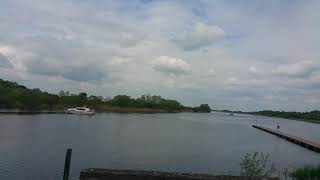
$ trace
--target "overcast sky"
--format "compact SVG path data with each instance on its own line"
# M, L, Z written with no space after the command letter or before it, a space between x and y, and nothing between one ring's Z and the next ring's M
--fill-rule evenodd
M119 94L125 94L135 97L147 93L160 95L166 98L176 99L186 105L197 105L201 103L207 103L214 109L249 110L260 110L264 109L309 111L320 108L320 0L272 0L264 1L224 0L113 0L0 0L0 78L18 82L32 88L38 88L55 93L62 89L77 93L81 91L103 96L113 96Z

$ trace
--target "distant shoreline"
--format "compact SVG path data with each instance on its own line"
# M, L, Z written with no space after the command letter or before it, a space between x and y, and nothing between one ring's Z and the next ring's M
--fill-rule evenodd
M320 120L303 119L291 118L287 118L279 116L272 116L257 114L247 114L249 115L253 115L266 117L279 118L291 120L300 121L311 123L318 124L320 124ZM241 114L245 114L247 113L243 113Z
M95 111L98 113L136 113L147 114L166 113L179 113L188 112L192 112L194 111L182 110L172 110L174 111L168 110L159 109L141 108L130 108L112 107L107 107L102 110ZM29 110L11 109L0 109L0 114L68 114L64 111L66 110Z
M68 91L65 92L61 90L58 94L51 94L36 88L31 89L17 83L0 79L0 83L1 101L0 108L7 109L15 109L7 111L7 113L61 113L67 109L75 106L80 107L86 106L96 110L96 112L107 112L130 113L166 113L189 112L191 111L196 112L210 112L211 110L209 104L200 104L199 106L191 107L185 106L176 100L170 99L166 99L158 95L144 94L136 98L126 95L117 95L112 98L110 97L105 98L101 96L89 95L85 92L81 92L78 94L73 94Z
M160 113L173 113L190 112L194 112L190 110L171 110L159 109L143 108L125 107L116 107L108 106L110 107L105 107L101 110L95 111L98 112L105 112L122 113L141 113L145 114Z
M312 119L304 119L285 117L273 115L272 117L272 115L260 114L256 112L245 112L233 111L217 110L212 110L212 112L221 112L229 114L231 113L234 114L243 114L259 116L266 117L279 118L291 120L307 122L309 123L320 124L320 120Z

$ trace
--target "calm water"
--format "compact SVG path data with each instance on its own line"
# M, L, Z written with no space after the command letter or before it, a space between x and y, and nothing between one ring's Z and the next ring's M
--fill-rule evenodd
M62 175L66 148L73 148L73 153L71 167L71 173L72 179L77 179L81 169L92 167L120 169L134 169L222 174L238 174L240 161L246 153L255 151L269 153L272 160L279 169L298 167L305 164L313 164L320 163L320 155L291 143L251 127L255 123L257 116L241 115L230 116L226 114L217 112L208 114L181 113L177 114L123 114L105 113L92 116L86 116L59 114L25 115L0 115L0 180L24 179L37 180L61 179ZM290 120L262 117L258 117L258 124L274 127L279 123L282 130L320 143L320 125Z

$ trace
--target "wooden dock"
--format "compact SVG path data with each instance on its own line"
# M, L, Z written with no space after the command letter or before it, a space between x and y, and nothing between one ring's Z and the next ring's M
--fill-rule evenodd
M218 176L214 175L200 174L177 173L170 172L148 171L126 170L98 169L91 168L81 171L80 176L80 180L186 180L184 179L191 180L279 180L279 178L263 177L254 177L236 176L222 175Z
M272 134L284 139L291 142L306 148L313 151L318 152L320 153L320 144L315 142L294 136L293 135L281 132L280 131L265 127L253 125L253 127L261 130Z

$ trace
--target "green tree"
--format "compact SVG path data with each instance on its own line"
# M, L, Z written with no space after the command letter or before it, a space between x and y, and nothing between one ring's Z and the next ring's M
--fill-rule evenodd
M111 104L112 102L112 105L120 107L129 107L131 100L130 96L124 95L118 95L113 98Z
M196 112L211 112L211 109L209 105L207 104L201 104L200 106L196 107L193 108L193 111Z

